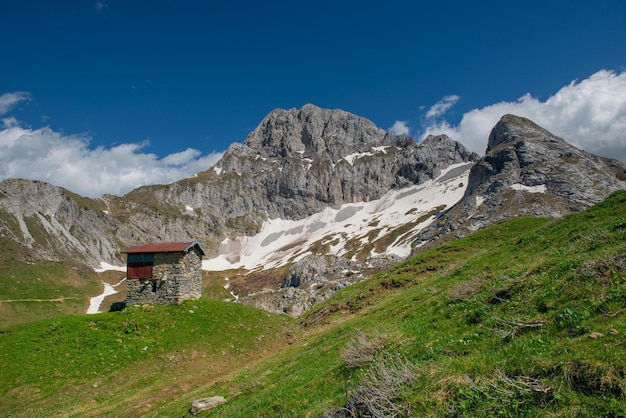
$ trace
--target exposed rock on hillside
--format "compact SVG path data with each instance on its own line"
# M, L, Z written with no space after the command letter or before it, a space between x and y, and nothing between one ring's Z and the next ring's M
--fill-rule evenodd
M330 297L335 291L365 277L360 272L358 264L340 257L330 256L311 256L293 265L286 274L280 287L276 289L267 288L255 293L245 296L239 300L243 302L271 312L286 313L292 316L298 316L316 304Z
M18 258L29 257L33 260L62 260L97 267L101 261L116 264L124 262L119 252L123 247L154 241L178 241L197 240L204 243L209 255L217 255L223 238L255 234L268 219L302 219L330 206L375 200L391 190L418 184L433 178L451 164L476 160L478 156L446 137L430 137L419 145L411 138L393 135L377 127L368 120L340 110L327 110L306 104L302 109L276 110L269 114L242 144L233 144L214 168L174 184L141 187L123 197L105 196L99 199L88 199L49 184L25 180L10 180L0 183L0 225L3 242L20 249Z
M397 256L376 257L365 263L348 260L344 258L331 255L321 256L309 256L301 261L296 263L287 271L279 288L275 289L266 288L261 291L245 296L239 300L243 302L271 312L284 313L296 317L307 311L316 304L327 299L340 289L362 280L381 270L401 261Z
M459 162L475 161L479 157L445 136L431 137L418 145L412 138L394 135L377 127L370 121L341 110L327 110L309 104L300 109L273 110L247 138L243 144L233 144L210 172L208 181L183 184L179 183L157 190L155 194L171 204L188 205L194 208L213 208L225 220L225 224L248 234L258 232L258 228L265 219L301 219L321 211L326 207L345 203L364 202L377 199L390 190L403 188L436 177L442 169Z
M110 260L115 258L119 248L115 238L115 232L119 226L117 220L103 213L98 202L91 199L81 197L65 189L54 186L44 182L21 179L8 179L0 183L0 236L3 246L16 248L12 258L25 260L29 262L62 261L73 266L96 265L101 260Z
M591 155L574 147L526 119L507 115L495 126L489 138L486 155L481 159L447 136L431 136L418 144L411 138L394 135L375 126L371 121L340 110L329 110L306 104L302 109L273 110L241 144L233 144L214 168L172 184L141 187L122 197L108 196L91 200L43 182L13 179L0 182L0 260L14 258L31 262L60 261L72 265L98 267L101 263L122 264L121 248L156 241L200 241L209 255L204 265L217 270L238 269L257 271L269 268L291 268L281 287L273 277L271 283L258 283L257 289L270 289L240 297L262 308L298 315L339 288L368 275L377 268L375 263L396 261L392 256L404 257L411 252L410 242L434 244L439 239L462 235L508 217L522 215L556 216L584 209L626 185L626 166L621 162Z
M575 147L527 119L505 114L491 131L485 156L472 167L465 196L438 223L433 225L421 234L418 245L439 237L455 235L464 235L469 232L487 226L505 218L524 215L553 217L582 210L604 199L614 191L626 188L626 165L619 161L596 156Z

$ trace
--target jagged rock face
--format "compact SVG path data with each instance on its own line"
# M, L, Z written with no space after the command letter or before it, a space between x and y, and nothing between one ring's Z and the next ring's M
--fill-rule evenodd
M0 183L0 233L3 240L11 240L21 248L15 256L31 262L52 261L63 261L73 265L96 265L101 259L114 259L119 249L115 240L115 235L118 225L115 219L105 215L99 208L99 204L94 200L80 197L64 189L43 182L20 179L9 179Z
M368 120L340 110L327 110L306 104L302 109L278 110L271 112L249 136L243 145L237 144L232 145L214 170L218 174L216 182L220 187L214 190L218 202L229 202L228 206L220 208L227 217L236 217L256 212L262 217L290 219L300 219L322 210L327 206L378 199L389 190L401 188L434 178L443 168L455 163L471 161L479 157L445 136L429 138L418 145L412 138L397 136L378 128ZM242 189L246 190L245 195L237 191Z
M299 316L316 304L327 299L336 291L355 282L363 279L364 275L359 265L344 258L332 256L311 256L293 265L285 275L281 285L278 289L267 289L245 296L239 300L245 303L271 312L288 314L295 317Z
M446 214L442 220L422 233L419 241L424 242L453 232L457 235L463 235L470 231L490 225L502 219L520 215L543 216L557 216L582 210L604 199L614 191L626 187L626 165L619 161L596 156L573 146L527 119L511 115L504 115L490 133L486 155L472 167L467 190L462 200Z
M119 251L127 246L156 241L179 241L196 240L204 243L209 255L216 255L222 238L255 234L266 219L301 219L333 205L378 199L390 190L421 183L434 177L451 164L476 160L477 156L445 136L431 137L417 145L412 138L393 135L377 127L368 120L340 110L327 110L306 104L302 109L276 110L270 113L242 144L233 144L215 167L195 177L167 185L141 187L123 197L105 196L99 199L84 198L63 189L40 182L6 180L0 188L0 237L2 241L20 248L37 260L73 260L96 268L101 261L118 264L124 261Z

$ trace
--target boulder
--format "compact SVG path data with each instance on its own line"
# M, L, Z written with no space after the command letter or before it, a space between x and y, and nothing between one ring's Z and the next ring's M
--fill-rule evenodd
M214 396L212 397L203 398L192 401L190 411L191 415L196 415L201 412L214 408L226 402L225 398L221 396Z

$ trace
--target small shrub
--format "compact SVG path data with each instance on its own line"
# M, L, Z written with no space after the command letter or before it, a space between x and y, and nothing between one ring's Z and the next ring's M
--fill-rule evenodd
M619 367L611 364L596 364L592 362L581 359L570 359L557 367L566 381L570 383L575 389L592 396L613 396L622 397L626 396L626 372Z
M377 337L370 337L361 331L360 330L356 330L353 337L340 352L340 357L344 363L348 368L356 368L364 366L373 361L375 356L383 346L383 343L381 339Z
M512 377L496 369L495 375L490 378L474 378L466 377L469 388L458 390L458 399L447 408L462 416L466 412L475 411L479 408L485 416L503 415L508 416L524 415L524 411L530 411L537 407L543 407L552 399L553 389L540 380L526 376L518 376Z
M486 278L476 278L476 279L460 283L455 286L448 291L447 296L448 300L452 302L459 302L468 300L480 292L486 281Z
M557 329L564 330L568 330L569 334L573 336L583 335L586 331L586 328L582 325L584 320L588 317L587 312L579 309L567 307L555 314L555 322Z
M362 405L364 409L373 416L383 417L410 416L410 405L407 399L413 391L412 385L418 375L416 366L401 356L391 356L374 365L362 380L358 391L354 398L357 405Z
M547 322L543 319L533 320L525 320L518 318L509 318L505 319L496 317L495 319L497 326L495 330L496 335L497 335L504 339L513 339L517 335L528 330L544 326Z
M361 380L354 396L348 401L344 407L324 416L328 417L407 417L412 416L409 399L415 390L414 384L418 377L417 367L401 355L387 357L376 363L370 368Z
M622 253L612 256L602 257L586 260L578 270L579 274L585 277L593 279L598 279L609 276L616 275L620 276L626 269L626 254Z
M465 318L466 323L469 325L477 325L482 323L484 318L485 313L485 309L483 308L478 308L468 312Z

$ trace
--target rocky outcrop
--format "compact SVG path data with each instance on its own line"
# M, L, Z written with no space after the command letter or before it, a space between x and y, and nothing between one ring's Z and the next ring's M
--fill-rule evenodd
M116 264L124 263L119 249L134 245L157 241L201 241L210 256L216 256L223 238L255 234L267 219L301 219L331 206L378 199L390 190L421 183L436 176L451 164L475 160L479 157L445 136L431 137L417 145L412 138L394 135L377 127L369 120L340 110L329 110L306 104L302 109L273 110L241 144L233 144L213 169L172 184L141 187L122 197L108 195L98 199L88 199L43 182L26 180L6 180L0 184L0 240L20 258L36 261L54 260L98 267L101 261Z
M216 407L226 402L225 398L221 396L214 396L210 397L193 400L190 407L189 413L194 416L202 412L207 411Z
M74 266L82 266L86 265L97 266L101 260L115 259L119 251L119 246L115 238L115 232L119 226L118 220L107 215L102 209L102 203L96 200L81 197L67 190L44 182L21 179L8 179L0 183L0 236L3 246L16 248L13 257L31 262L54 261L62 261Z
M615 190L626 188L626 165L619 161L596 156L575 147L527 119L505 114L491 131L485 156L471 168L468 187L463 198L436 223L422 233L417 243L423 244L437 238L459 236L494 223L502 219L523 215L557 217L568 213L580 211L603 200Z
M375 263L394 262L389 258L377 259L400 241L407 245L417 236L418 248L479 229L505 218L522 215L555 216L584 209L625 186L626 169L623 163L590 154L578 149L526 119L506 114L491 131L485 156L480 158L446 136L431 136L417 144L412 138L394 135L375 126L370 120L346 112L305 105L301 109L273 110L241 144L233 144L216 166L191 178L170 184L141 187L122 197L108 196L91 200L43 182L13 179L0 182L0 260L9 257L31 262L54 261L97 268L101 262L123 265L122 248L154 241L200 241L211 259L219 260L218 255L228 256L229 265L236 265L237 259L256 251L247 245L269 220L284 219L285 230L271 231L258 245L281 243L271 255L292 254L276 265L294 264L279 288L275 282L265 290L241 296L242 300L271 311L284 312L296 316L338 289L375 271ZM343 204L375 202L371 218L366 220L368 231L350 236L344 231L331 230L297 251L286 251L303 244L325 221L289 228L289 222L341 208ZM430 193L402 209L402 223L394 216L382 223L380 216L393 202L428 189ZM344 215L357 213L362 207L342 208L333 219L338 228L355 227ZM338 246L351 246L344 259L332 257ZM280 239L294 234L300 240L282 243ZM430 208L441 195L447 198ZM467 179L467 164L474 164ZM395 192L413 185L415 190ZM224 249L235 242L237 249ZM251 271L265 266L247 266Z
M331 255L320 256L312 255L292 265L284 275L281 285L275 289L266 288L261 291L242 297L240 301L271 312L282 313L297 317L308 310L316 304L329 298L337 291L345 287L362 280L381 270L401 261L400 257L391 255L371 258L366 263L348 260L344 258Z
M452 164L478 160L478 155L469 152L461 145L445 136L431 137L417 145L411 137L394 135L375 126L371 121L341 110L327 110L309 104L299 109L273 110L247 138L244 143L231 145L221 160L206 174L207 181L185 181L155 191L155 195L160 199L174 205L188 205L218 214L225 220L223 225L247 233L256 232L261 223L268 218L301 219L334 205L375 200L390 190L403 188L436 177L441 170Z
M240 298L242 302L276 313L285 313L295 317L299 316L316 304L327 299L336 291L365 277L358 264L340 257L330 256L310 256L292 266L285 275L279 289L265 289L259 292Z

